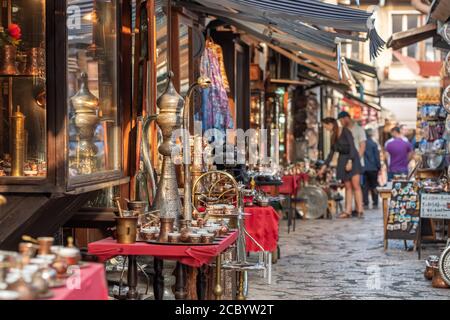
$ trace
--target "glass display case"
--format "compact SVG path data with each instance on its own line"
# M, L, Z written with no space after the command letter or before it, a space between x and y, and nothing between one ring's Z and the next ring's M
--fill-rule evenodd
M46 143L46 115L47 111L46 96L45 38L46 33L45 16L45 1L21 0L2 1L0 20L0 133L0 176L18 178L22 177L37 178L45 178L47 174Z
M101 172L117 170L120 168L121 157L120 142L120 127L118 115L118 101L117 24L117 1L100 1L83 1L82 13L80 19L72 24L68 21L67 62L67 85L68 105L69 134L68 145L69 154L68 158L69 178ZM80 5L81 0L67 0L69 8Z
M124 114L129 114L131 109L131 35L129 31L131 26L130 1L110 0L74 0L60 1L38 0L2 0L0 11L0 192L54 192L67 192L78 188L80 193L105 187L105 183L126 178L126 172L123 167L124 146L128 137L123 131Z

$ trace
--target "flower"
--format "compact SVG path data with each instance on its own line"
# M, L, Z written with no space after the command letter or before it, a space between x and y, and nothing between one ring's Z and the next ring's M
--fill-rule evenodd
M10 24L8 27L8 32L11 38L12 38L17 41L21 39L22 34L21 33L21 28L16 24Z

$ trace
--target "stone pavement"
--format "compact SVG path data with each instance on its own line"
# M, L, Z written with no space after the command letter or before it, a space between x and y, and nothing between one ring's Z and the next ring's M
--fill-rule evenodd
M450 289L433 289L430 282L424 279L423 274L425 266L424 261L419 261L416 252L404 250L403 241L390 240L389 250L385 252L383 248L383 226L381 209L366 212L364 219L327 220L323 219L314 221L298 220L296 232L287 233L286 220L281 221L280 236L281 258L272 270L272 284L268 285L264 279L256 273L250 274L249 299L277 300L282 299L437 299L450 299ZM423 259L432 254L439 254L444 246L428 245L422 252Z

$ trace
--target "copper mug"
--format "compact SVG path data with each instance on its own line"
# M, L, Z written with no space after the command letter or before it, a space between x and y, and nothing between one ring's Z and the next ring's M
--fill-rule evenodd
M138 217L124 217L122 218L116 218L117 242L121 244L132 244L136 242Z
M52 237L38 237L37 240L39 245L38 252L39 255L47 255L51 254L51 248L53 244L54 240L54 238Z

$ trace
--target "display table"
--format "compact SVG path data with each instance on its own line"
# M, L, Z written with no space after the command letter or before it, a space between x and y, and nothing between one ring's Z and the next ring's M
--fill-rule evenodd
M279 236L278 226L280 217L273 207L269 206L267 207L246 207L245 210L246 215L245 220L245 226L247 231L264 249L266 251L272 252L276 250ZM246 248L247 252L257 252L261 251L257 245L247 237L246 242Z
M108 288L105 275L104 266L103 264L93 263L89 263L87 267L82 268L75 270L71 277L66 279L66 285L60 288L53 289L54 296L49 300L108 300Z
M185 265L193 267L199 267L210 262L215 257L232 245L237 240L238 232L232 232L217 245L203 246L171 245L163 245L151 244L144 242L137 242L133 244L120 244L115 240L109 238L88 244L88 252L98 257L100 261L104 261L119 255L128 256L132 255L137 256L152 256L164 260L175 260L180 262Z
M204 284L197 287L197 291L199 299L204 299L205 283L205 275L201 267L216 258L216 264L221 265L221 253L234 244L238 237L238 231L232 232L218 244L205 246L185 245L162 245L139 242L132 244L118 244L112 237L88 244L88 252L93 255L98 256L101 262L119 255L128 256L128 284L129 288L128 299L138 299L138 294L136 289L137 285L137 265L136 256L154 256L154 271L155 271L153 284L155 299L162 300L164 291L163 260L173 260L178 262L175 270L176 282L175 298L184 300L187 296L186 285L186 266L198 268L199 284ZM216 296L219 300L222 293L219 291ZM216 272L220 272L220 268L216 268Z

